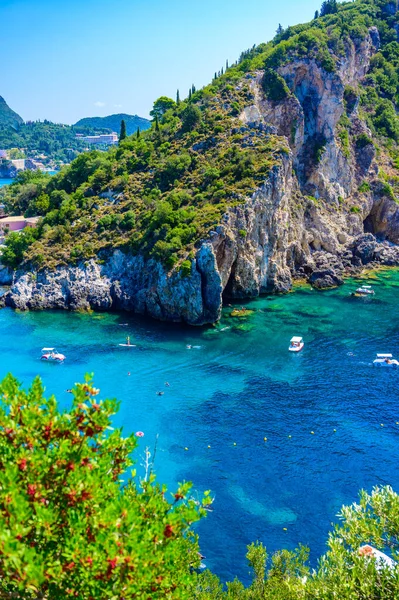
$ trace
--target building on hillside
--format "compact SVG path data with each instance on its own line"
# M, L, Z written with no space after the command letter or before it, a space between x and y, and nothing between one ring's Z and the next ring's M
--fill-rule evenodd
M34 217L26 218L23 216L10 216L6 215L4 216L0 216L0 235L5 233L6 231L10 231L16 232L21 231L27 227L31 227L35 228L40 217Z
M110 134L106 134L87 136L81 136L78 134L76 134L76 137L90 145L97 145L101 144L106 145L112 145L117 144L119 139L117 133L113 132Z

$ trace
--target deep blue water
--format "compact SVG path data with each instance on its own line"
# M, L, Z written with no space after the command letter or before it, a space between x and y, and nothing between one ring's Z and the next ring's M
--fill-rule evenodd
M372 368L376 352L391 352L399 358L399 322L397 316L399 272L382 272L374 282L375 299L350 298L349 293L357 284L351 281L338 290L321 293L305 287L290 295L265 297L247 304L255 313L244 319L230 317L231 308L226 308L223 320L216 328L192 329L158 323L122 314L19 313L6 309L0 311L0 376L12 371L26 386L37 373L42 377L49 393L55 393L64 407L71 401L67 390L87 372L95 372L95 383L104 395L119 397L122 406L114 424L123 426L126 432L145 431L138 455L142 456L146 444L152 447L159 433L156 468L159 479L172 487L179 481L191 479L199 492L210 488L215 497L212 513L197 527L206 564L225 580L248 575L245 556L247 543L261 539L270 552L282 547L293 548L299 543L310 545L313 564L325 549L326 536L341 504L356 501L359 488L389 483L399 491L399 416L398 393L399 370ZM54 346L67 355L65 365L44 364L39 359L41 346ZM303 335L306 348L296 356L286 351L291 335ZM124 349L117 346L128 334L137 348ZM186 349L187 344L201 347Z

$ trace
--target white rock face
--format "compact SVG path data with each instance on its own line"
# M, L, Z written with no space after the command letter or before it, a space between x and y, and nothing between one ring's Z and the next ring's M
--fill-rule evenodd
M379 180L374 146L369 144L359 150L353 145L344 149L339 136L339 122L344 110L344 86L354 86L367 73L371 57L379 45L378 31L372 27L366 40L348 42L345 53L335 73L328 73L312 59L295 60L279 69L292 93L281 102L269 102L262 89L262 71L249 80L255 100L239 116L244 123L285 137L291 149L290 155L282 153L280 164L274 167L265 181L244 204L228 209L221 222L200 245L192 262L191 276L183 277L179 271L168 273L160 263L137 256L133 257L116 250L104 265L92 260L78 266L62 267L53 272L16 273L14 282L5 300L8 305L22 309L57 308L67 309L128 310L160 319L197 325L215 322L220 316L223 298L255 297L267 291L288 291L294 275L307 276L314 286L323 287L340 284L343 271L352 272L373 261L399 265L399 248L390 243L399 244L399 212L397 203L386 194ZM370 132L359 116L355 107L349 116L351 136ZM359 193L359 184L366 180L370 183L370 191ZM379 244L371 234L379 235L388 241Z

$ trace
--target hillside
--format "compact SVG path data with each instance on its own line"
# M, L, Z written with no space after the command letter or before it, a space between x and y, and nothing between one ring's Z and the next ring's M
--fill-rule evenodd
M121 121L124 120L126 124L127 136L137 132L138 127L142 132L150 127L150 121L135 115L121 114L117 114L104 117L89 117L81 119L75 124L75 127L84 127L108 129L119 133L121 125Z
M51 180L46 178L14 184L4 195L11 211L44 215L39 229L15 240L10 234L3 261L13 267L22 267L6 302L21 308L67 307L72 308L127 309L169 320L200 324L218 320L223 299L252 297L268 291L289 291L293 278L306 276L316 288L340 284L344 273L354 273L365 264L399 264L399 210L399 120L397 115L399 50L397 35L399 19L395 3L384 0L362 0L336 5L334 0L323 3L322 15L309 23L282 30L272 41L243 52L239 61L213 80L211 84L179 103L161 97L153 106L158 118L149 131L130 137L107 153L93 152L79 156L70 167Z
M0 127L7 126L17 127L19 125L23 123L23 119L15 112L9 107L3 97L0 96Z

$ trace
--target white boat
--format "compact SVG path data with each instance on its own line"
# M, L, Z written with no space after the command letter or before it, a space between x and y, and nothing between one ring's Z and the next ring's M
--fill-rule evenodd
M294 352L298 352L302 350L304 346L303 338L302 337L294 336L290 341L289 351Z
M384 553L377 549L369 545L364 545L359 548L358 553L362 556L371 558L375 559L376 563L376 568L380 569L384 567L388 567L390 569L394 569L396 564L394 560Z
M376 358L373 362L373 365L377 367L388 367L395 368L399 367L399 362L395 359L393 359L392 354L378 354L377 353Z
M375 293L371 286L367 285L365 285L358 288L355 293L356 294L364 296L370 295L374 295Z
M60 353L54 348L43 348L41 352L42 352L41 360L47 360L45 361L61 363L65 360L66 356Z

